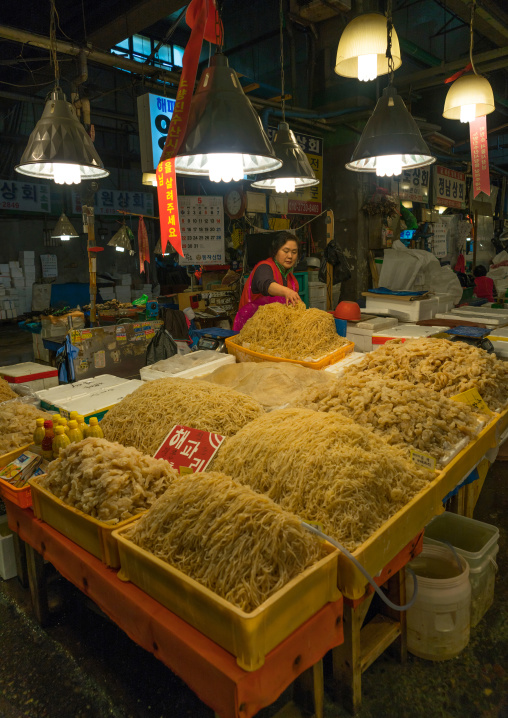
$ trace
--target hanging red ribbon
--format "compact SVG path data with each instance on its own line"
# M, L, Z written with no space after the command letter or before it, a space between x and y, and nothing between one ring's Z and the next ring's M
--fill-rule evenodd
M174 110L165 144L157 171L157 184L161 233L161 249L164 254L168 240L179 254L183 257L181 235L179 221L175 168L173 159L176 155L186 131L191 102L208 14L210 0L192 0L191 5L195 6L194 26L184 53L182 72L177 93ZM167 199L170 194L172 199Z
M147 232L143 217L141 216L139 219L138 230L138 243L139 253L140 269L140 273L143 273L145 270L144 261L150 263L149 249Z
M486 123L486 116L482 116L469 123L470 125L470 138L472 165L473 183L473 193L474 199L481 191L490 196L490 178L489 173L488 150L487 132Z
M472 69L472 65L473 64L469 63L461 70L460 70L451 76L449 78L445 79L444 84L448 84L453 82L464 74Z

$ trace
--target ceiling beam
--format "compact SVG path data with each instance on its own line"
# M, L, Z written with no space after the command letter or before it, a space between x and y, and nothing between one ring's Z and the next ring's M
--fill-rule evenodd
M492 42L499 46L507 45L508 39L508 27L502 22L482 4L478 4L476 8L474 20L474 29ZM471 12L471 4L470 0L446 0L446 9L453 13L469 24Z
M116 18L88 36L88 41L97 47L108 50L119 42L130 36L141 32L158 21L179 10L187 4L184 0L142 0L133 8L121 14Z

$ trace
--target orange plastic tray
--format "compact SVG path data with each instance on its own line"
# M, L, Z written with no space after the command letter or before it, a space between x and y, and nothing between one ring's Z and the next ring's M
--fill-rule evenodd
M293 360L256 352L248 349L234 342L235 337L227 337L225 342L228 353L234 355L239 362L283 362L297 364L309 368L319 370L325 367L336 363L345 357L354 350L354 342L349 342L336 350L316 361Z
M0 494L3 498L8 500L22 508L28 508L32 506L32 499L31 488L29 485L18 488L14 487L8 482L0 478Z

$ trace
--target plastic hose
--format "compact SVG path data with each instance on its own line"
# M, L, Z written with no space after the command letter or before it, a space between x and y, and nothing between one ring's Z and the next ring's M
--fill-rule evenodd
M332 544L351 560L365 577L386 605L392 609L400 612L408 610L412 607L416 600L418 592L418 583L416 575L411 568L407 567L408 571L412 577L413 581L413 595L410 601L406 604L402 606L393 603L383 592L366 570L350 552L337 541L330 537L314 526L302 521L302 525L309 531Z

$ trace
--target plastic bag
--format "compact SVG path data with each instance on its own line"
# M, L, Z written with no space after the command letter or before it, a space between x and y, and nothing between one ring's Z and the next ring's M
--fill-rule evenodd
M131 303L135 306L146 306L147 300L148 302L148 298L146 294L143 294L143 295Z
M452 296L455 304L459 303L462 297L463 289L459 279L449 265L441 266L432 264L428 266L425 275L426 282L429 290L437 294L448 294Z
M179 352L176 344L167 330L161 327L150 342L146 351L146 366L150 365L173 356Z
M336 240L331 240L324 250L318 275L319 280L325 284L327 281L327 263L331 264L333 268L333 273L332 284L334 285L345 281L351 277L351 273L345 256L338 244Z

